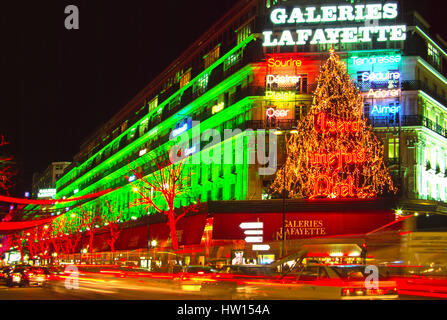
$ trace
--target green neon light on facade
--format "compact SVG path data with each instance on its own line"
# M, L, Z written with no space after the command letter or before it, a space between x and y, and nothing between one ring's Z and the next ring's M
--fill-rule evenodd
M202 75L209 73L222 63L229 57L255 39L253 34L246 39L223 56L214 63L208 68L201 73L186 85L181 88L167 99L161 104L159 106L160 109L167 105L171 101L180 94L181 94L196 82L201 79ZM81 168L92 160L101 153L125 136L133 129L137 127L141 122L146 120L146 118L151 117L154 113L159 111L154 109L149 115L146 115L132 126L128 128L128 129L91 157L86 161L79 167L73 169L58 181L56 185L62 185L68 180L64 177L71 175L74 170L81 170ZM94 175L94 174L100 170L96 170L97 166L96 168L90 171L67 186L62 190L59 191L56 197L61 198L60 193L72 185L79 183L80 179L84 180ZM145 136L149 134L151 132L147 132ZM132 146L135 141L129 145ZM162 122L166 124L166 121ZM141 136L138 140L141 140ZM123 149L126 150L127 148Z
M417 62L418 62L424 66L427 69L440 80L445 84L447 85L447 79L441 74L432 66L423 59L419 57L418 56Z
M419 27L417 26L415 27L418 32L440 51L442 52L445 57L447 57L447 53L437 44Z

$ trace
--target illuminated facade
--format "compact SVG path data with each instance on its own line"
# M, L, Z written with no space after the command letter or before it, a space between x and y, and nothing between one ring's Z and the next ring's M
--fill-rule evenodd
M151 159L166 154L174 143L171 139L186 133L194 142L185 148L185 154L193 159L187 169L193 172L189 185L188 197L177 199L176 206L182 207L199 197L201 202L241 200L263 200L271 198L267 188L275 176L259 176L259 164L249 163L248 158L252 147L246 138L246 129L273 131L293 129L309 108L321 65L326 61L331 45L345 62L350 75L365 97L365 114L385 146L387 164L401 192L402 203L422 200L447 201L447 54L442 41L428 35L428 25L418 14L408 13L395 2L388 1L351 4L341 1L339 6L326 6L320 1L243 0L239 3L108 122L85 142L62 178L57 181L57 198L79 197L109 188L118 189L84 205L94 211L102 211L106 199L124 211L123 221L137 220L154 212L127 206L136 197L129 182L129 161L133 167L140 166L148 176L157 169ZM224 130L241 129L240 133L213 145L208 141L196 139L209 129L216 129L224 138ZM242 153L232 152L231 163L223 161L206 164L201 159L219 151L223 160L225 145L232 151L237 143L243 144ZM284 162L284 140L279 136L278 165ZM195 131L197 121L201 121L199 132Z

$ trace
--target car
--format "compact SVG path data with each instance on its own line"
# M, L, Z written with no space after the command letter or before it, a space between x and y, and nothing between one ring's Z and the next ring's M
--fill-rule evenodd
M273 279L264 283L258 284L258 293L263 293L265 297L276 299L316 299L323 300L327 299L334 300L351 300L394 299L398 298L396 282L389 279L379 274L377 287L367 286L369 273L366 271L367 265L337 265L315 264L309 264L299 266L290 272L284 274L278 279Z
M21 287L30 286L41 286L50 278L50 273L47 268L43 267L24 266L20 265L16 266L10 270L7 285L11 287L17 286Z
M10 267L1 267L0 270L0 284L3 285L8 285L9 279L8 281L9 275L9 273L11 269Z
M179 273L175 279L178 280L178 285L182 291L190 291L200 292L201 288L202 282L210 278L210 274L211 275L218 272L218 269L208 266L194 265L190 265L183 268L183 271Z

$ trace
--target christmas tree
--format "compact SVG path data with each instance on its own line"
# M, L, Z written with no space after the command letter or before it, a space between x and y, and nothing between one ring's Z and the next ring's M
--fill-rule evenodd
M282 193L285 188L289 198L373 198L380 194L397 192L384 161L384 146L372 131L372 127L368 125L363 113L363 98L358 90L351 81L345 65L331 48L329 58L321 70L312 105L306 117L298 123L298 133L289 137L286 144L287 156L285 165L279 170L271 187L273 192Z

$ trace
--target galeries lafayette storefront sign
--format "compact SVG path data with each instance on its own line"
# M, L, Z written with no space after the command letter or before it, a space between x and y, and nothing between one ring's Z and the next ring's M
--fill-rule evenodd
M406 25L390 25L386 23L395 20L398 16L398 3L379 3L348 5L313 6L288 8L284 7L275 7L271 12L269 18L273 25L273 30L267 30L263 32L264 40L263 46L290 46L312 44L365 43L372 42L375 38L378 42L395 41L406 41ZM385 25L379 25L379 21L385 21ZM274 29L282 29L278 33Z
M358 235L368 233L381 227L393 221L395 217L393 211L385 210L378 210L376 211L328 212L295 212L286 213L285 218L285 229L286 239L304 239L317 238L331 236ZM263 222L263 241L274 241L282 239L282 212L275 213L246 214L242 213L215 213L213 216L213 239L218 240L243 240L245 237L243 230L239 227L241 223L248 222Z

